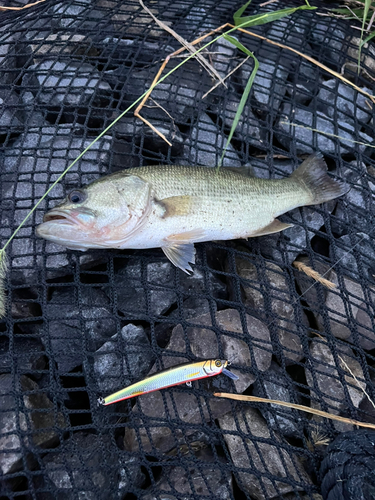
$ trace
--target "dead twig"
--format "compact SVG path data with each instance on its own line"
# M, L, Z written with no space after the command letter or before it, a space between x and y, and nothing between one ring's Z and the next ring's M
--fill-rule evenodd
M309 266L299 261L294 261L292 265L298 270L303 272L308 276L312 278L326 287L330 289L336 288L336 284L323 277L321 274Z
M26 5L21 7L8 7L0 6L0 11L18 11L35 6L36 5L45 1L46 0L38 0L38 1Z

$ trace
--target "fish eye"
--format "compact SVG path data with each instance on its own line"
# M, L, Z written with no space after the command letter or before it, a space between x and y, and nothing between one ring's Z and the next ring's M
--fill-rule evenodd
M86 195L83 191L79 190L73 190L68 196L69 201L72 203L77 204L81 203L86 200Z
M222 364L221 360L215 360L215 366L217 367L221 367L222 365Z

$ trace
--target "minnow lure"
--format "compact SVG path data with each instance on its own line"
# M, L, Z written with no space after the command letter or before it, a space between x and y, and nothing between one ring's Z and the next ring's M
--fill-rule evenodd
M185 383L190 386L192 381L214 376L222 373L235 380L239 378L227 369L228 361L226 360L215 359L182 364L159 372L152 375L119 391L104 398L99 398L98 403L102 405L109 405L127 399L173 386Z

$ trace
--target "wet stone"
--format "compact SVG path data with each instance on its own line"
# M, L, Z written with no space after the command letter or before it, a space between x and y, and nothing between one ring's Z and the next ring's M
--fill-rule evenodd
M41 499L46 500L58 499L62 500L69 500L75 497L90 500L119 500L119 451L111 437L78 432L74 434L60 447L48 453L43 459L43 465L45 484L51 493L43 493Z
M36 447L46 448L57 445L66 425L65 419L46 395L40 389L37 383L22 374L16 382L12 374L1 374L0 379L0 469L3 474L13 473L23 467L23 458Z
M328 312L329 327L332 334L336 337L347 341L354 344L358 344L363 348L367 350L371 350L375 348L375 332L374 328L375 304L375 288L366 286L365 289L357 282L345 277L339 280L335 272L331 270L329 279L338 287L327 292L325 304ZM320 328L323 332L326 328L323 316L318 315L318 323ZM352 317L354 321L350 321Z
M206 113L201 113L198 122L193 126L190 137L186 140L185 144L188 148L188 160L191 164L212 167L216 167L220 159L221 153L226 143L227 139L225 135L221 132L219 128ZM223 160L223 166L240 167L242 163L232 145L227 148L226 154Z
M60 373L68 372L81 364L87 355L87 350L94 351L103 345L105 341L111 337L116 330L116 319L112 314L109 307L109 300L102 290L91 288L81 288L81 303L79 304L73 288L64 288L53 292L51 300L46 306L45 313L48 320L46 334L42 336L42 341L49 350L58 367Z
M101 76L94 66L87 63L75 62L66 63L48 59L33 65L29 66L22 80L22 86L29 88L34 92L38 102L50 106L82 106L87 104L95 93L104 95L110 92L111 88L109 84L101 79Z
M359 363L356 359L352 350L348 347L344 345L335 344L335 349L338 360L339 366L337 366L334 358L333 353L327 343L315 339L311 342L310 349L310 355L306 363L305 372L307 382L310 388L311 404L313 408L327 411L333 414L338 415L352 406L358 408L362 400L366 397L364 392L366 384L363 372ZM353 426L334 421L334 425L337 430L350 430ZM346 392L340 380L340 373L345 381L345 388L349 394L350 400L346 401ZM322 407L321 403L322 399L327 405L328 409Z
M116 334L99 349L95 353L92 358L92 363L93 377L97 384L98 390L104 393L114 392L119 389L139 380L146 376L154 360L154 355L149 342L147 335L142 327L129 324L122 328L120 335Z
M302 318L295 319L294 307L295 297L285 277L284 271L278 265L268 262L265 269L258 269L251 261L251 255L249 259L237 257L236 262L237 273L241 280L241 285L245 295L245 299L244 303L249 309L261 315L266 323L272 322L272 330L276 329L276 334L277 338L274 340L273 353L282 358L284 363L291 364L302 360L304 354L300 336L305 332L298 326L302 323L306 330L308 324L308 320L302 311ZM268 310L264 293L268 295L271 310Z
M325 154L330 153L332 154L336 152L337 145L340 144L345 148L352 151L354 146L362 151L367 147L364 145L358 145L353 142L359 140L363 142L371 144L373 138L362 132L356 132L354 126L346 120L329 118L327 115L319 111L314 113L312 109L299 107L292 108L291 103L284 103L281 108L281 116L277 125L276 137L285 148L289 149L292 142L295 142L295 146L298 153L312 153L318 150ZM340 136L340 138L331 138L332 134ZM290 124L293 123L300 126L294 126ZM313 131L317 129L320 133Z
M16 335L12 340L12 344L7 337L0 337L0 373L23 373L21 374L31 373L35 379L39 374L34 372L47 368L46 359L42 343L38 339L26 336L22 336Z
M0 89L0 135L5 135L9 133L18 133L22 131L23 127L23 122L22 103L21 103L18 95L9 88Z
M241 489L246 493L258 500L273 499L294 491L303 491L311 482L297 456L281 448L279 443L284 443L277 433L270 433L266 422L256 409L248 408L242 411L238 410L234 414L229 413L219 419L219 424L221 429L228 432L223 435L235 467L241 468L242 472L234 472ZM250 437L244 439L240 432ZM258 437L265 441L258 441ZM248 469L249 473L242 470ZM290 483L291 478L294 484Z
M120 479L118 487L119 495L118 500L122 500L126 495L129 492L133 491L133 489L138 487L142 487L146 480L146 476L142 470L140 466L138 457L134 456L128 456L125 453L121 458L119 473Z
M189 498L193 495L203 496L207 498L215 498L215 500L228 500L233 498L232 476L230 471L220 469L221 464L213 454L211 450L205 449L196 454L194 463L188 468L175 466L164 467L163 473L160 479L152 488L152 493L146 493L140 498L143 500L158 500L161 498L170 500L180 498Z
M247 323L244 331L238 311L229 309L217 312L215 316L216 327L220 333L213 332L211 315L205 315L194 319L194 324L202 326L188 327L185 335L181 324L174 328L170 341L165 350L166 355L162 357L162 363L156 363L149 374L189 361L187 354L188 348L196 359L214 359L219 357L219 344L222 349L222 356L232 362L231 371L240 377L238 381L232 381L223 374L193 383L211 392L233 392L233 384L237 392L244 392L257 377L245 371L252 366L251 353L255 362L254 369L266 371L271 364L272 352L268 330L262 322L250 316L246 316ZM217 418L231 409L226 400L198 397L195 391L179 387L143 395L139 397L133 409L133 420L137 422L137 432L132 428L126 428L124 442L126 450L133 451L139 450L139 438L143 448L151 454L155 448L165 453L177 446L193 429L181 431L176 423L172 431L168 424L171 418L181 422L181 427L187 424L204 424ZM142 422L142 415L158 419L158 426L143 428ZM234 332L236 337L228 335L224 332Z

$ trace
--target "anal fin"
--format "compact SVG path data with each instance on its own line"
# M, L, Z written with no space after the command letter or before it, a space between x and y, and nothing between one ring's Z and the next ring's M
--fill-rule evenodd
M274 219L271 223L255 232L248 236L251 237L255 237L262 236L279 232L293 226L293 224L284 223L278 220L279 219Z

